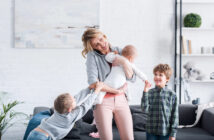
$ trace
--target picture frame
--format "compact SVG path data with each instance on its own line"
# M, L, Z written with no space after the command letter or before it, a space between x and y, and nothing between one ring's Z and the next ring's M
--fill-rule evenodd
M81 37L84 31L88 28L99 28L100 25L99 20L99 16L100 0L92 0L88 1L82 0L14 0L14 44L14 48L52 48L50 49L59 48L79 48L83 47Z

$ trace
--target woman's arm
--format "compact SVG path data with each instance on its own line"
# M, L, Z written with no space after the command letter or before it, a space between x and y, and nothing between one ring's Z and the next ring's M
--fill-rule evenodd
M113 62L113 65L121 65L123 67L125 74L127 78L128 79L132 79L134 75L134 72L131 66L130 64L129 66L128 60L127 60L123 57L116 57Z
M96 83L98 80L98 70L94 55L93 56L92 52L91 52L87 54L86 67L87 72L88 84L90 85Z
M101 91L106 92L112 93L115 94L119 94L124 93L124 92L127 88L127 83L126 83L121 87L118 89L116 89L112 88L104 83L103 87ZM94 83L90 85L89 88L91 89L95 89L96 85L96 83Z
M89 53L88 53L86 62L86 66L87 72L88 82L90 86L89 87L90 89L95 88L96 82L99 81L98 76L98 70L94 55L91 53L93 52ZM107 92L108 92L112 93L117 94L121 93L121 90L116 89L112 88L105 84L104 85L104 86L102 90L102 91Z

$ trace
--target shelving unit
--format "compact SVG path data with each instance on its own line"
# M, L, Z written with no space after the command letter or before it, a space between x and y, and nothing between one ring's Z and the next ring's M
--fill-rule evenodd
M186 0L182 1L182 4L214 4L214 1L212 0ZM181 0L178 0L177 3L180 4Z
M214 28L189 28L183 27L182 30L185 31L214 31Z
M214 57L214 54L182 54L182 57ZM176 54L179 56L181 54Z
M198 10L196 7L198 6L199 8L204 6L208 6L210 9L214 9L214 0L175 0L175 64L174 68L175 70L174 75L175 83L174 88L177 93L179 93L179 102L182 103L182 79L183 73L182 71L183 67L183 63L188 60L197 60L198 63L202 63L203 67L207 62L211 67L214 71L214 54L212 54L212 50L211 48L211 52L206 54L201 54L197 52L199 51L189 54L183 54L179 52L182 52L182 36L190 36L196 40L194 45L202 46L204 45L197 45L200 44L196 42L201 39L202 43L207 42L205 41L213 42L212 46L210 47L214 47L214 43L214 39L210 39L214 37L214 20L212 21L213 23L208 26L204 24L204 25L199 28L191 28L183 27L183 19L185 15L185 10L189 12L190 14L191 8L191 7L195 7L193 8L193 12L194 14L194 10ZM214 80L210 80L208 77L210 73L205 73L208 75L205 80L199 81L198 80L189 82L192 86L197 86L197 88L200 86L213 85L214 87ZM202 25L204 20L206 20L202 15ZM188 10L185 9L185 6L188 6ZM212 13L212 12L208 10L208 14ZM193 36L197 36L197 37L194 38ZM214 90L212 88L213 92L214 94ZM203 36L201 38L199 36ZM209 41L209 40L213 40L213 41ZM190 35L193 34L192 36Z
M190 81L190 83L214 83L214 80L205 80L201 81L197 80L198 81Z

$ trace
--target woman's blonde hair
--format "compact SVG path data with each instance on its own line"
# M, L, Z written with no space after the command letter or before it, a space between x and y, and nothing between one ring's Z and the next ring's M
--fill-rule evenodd
M95 38L99 35L103 35L106 39L107 38L105 34L103 34L100 30L93 28L89 28L83 33L82 38L82 40L84 48L82 52L82 56L85 57L86 57L86 54L91 51L93 50L93 49L90 42L91 40L91 39Z

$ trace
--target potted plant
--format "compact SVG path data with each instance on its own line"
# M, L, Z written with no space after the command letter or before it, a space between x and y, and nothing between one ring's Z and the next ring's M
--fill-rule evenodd
M27 116L27 115L21 112L17 112L13 110L14 107L18 105L23 103L24 102L15 101L17 100L7 103L3 103L3 96L7 94L6 92L0 92L0 140L1 140L2 136L7 130L9 128L15 124L17 122L12 122L16 117L21 116Z
M200 15L195 13L191 13L187 14L184 18L184 27L190 27L197 28L201 26L202 20Z

